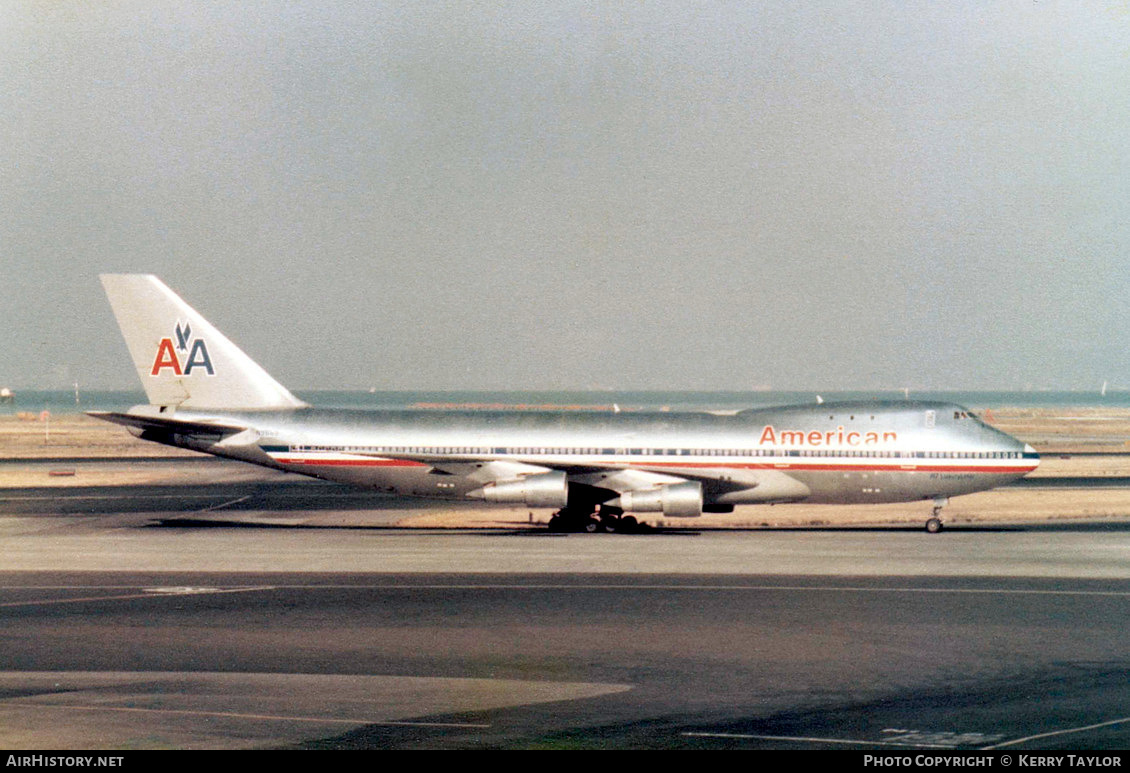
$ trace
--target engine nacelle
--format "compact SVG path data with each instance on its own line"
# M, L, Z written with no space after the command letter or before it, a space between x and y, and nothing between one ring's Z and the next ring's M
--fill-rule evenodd
M640 512L661 512L668 517L700 517L703 511L703 503L702 484L696 481L663 485L653 489L626 491L618 497L619 506L625 511Z
M481 488L469 493L469 496L478 497L490 502L509 504L523 504L530 507L546 507L565 508L568 497L568 487L566 473L558 471L527 475L516 480L489 483Z

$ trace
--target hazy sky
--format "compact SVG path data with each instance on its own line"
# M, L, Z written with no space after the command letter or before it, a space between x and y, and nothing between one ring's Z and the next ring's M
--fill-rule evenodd
M103 272L155 272L290 388L467 389L615 388L620 389L915 389L1130 388L1130 11L1125 0L1090 2L582 2L85 2L0 0L0 387L134 388L135 374L96 277Z

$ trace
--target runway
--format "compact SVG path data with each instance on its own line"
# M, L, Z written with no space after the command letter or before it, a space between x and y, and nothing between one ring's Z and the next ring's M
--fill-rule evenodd
M0 743L8 748L713 748L1118 749L1130 742L1130 671L1124 638L1130 586L1125 580L1052 580L1037 578L842 577L616 574L157 573L153 572L5 572L0 579L0 609L6 672L0 675ZM555 542L573 547L599 538L569 537Z
M235 465L200 461L167 465L93 460L60 484L4 488L0 493L0 746L12 749L177 748L575 748L1122 749L1130 743L1130 650L1125 645L1130 598L1130 524L1125 518L1055 519L1055 505L1101 483L1057 474L1021 495L1049 499L1040 522L994 520L954 524L941 535L925 535L919 523L740 529L683 528L640 535L554 535L525 523L526 513L474 505L463 513L481 528L411 529L396 526L442 504L394 498ZM68 471L64 460L47 460L30 478ZM1126 496L1106 475L1115 508Z

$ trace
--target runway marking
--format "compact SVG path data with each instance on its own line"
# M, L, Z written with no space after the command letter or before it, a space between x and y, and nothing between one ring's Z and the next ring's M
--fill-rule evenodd
M934 731L910 729L887 728L881 731L882 734L898 742L923 746L936 743L949 748L956 748L960 746L969 746L997 741L1005 737L1004 734L988 734L977 732Z
M223 592L223 589L214 587L186 586L167 586L165 587L155 587L143 588L144 593L156 595L190 595L210 593Z
M250 494L232 500L196 511L198 513L205 513L213 511L233 505L251 498Z
M990 746L982 747L982 750L990 750L1002 748L1034 740L1063 735L1072 734L1114 725L1130 722L1130 717L1127 717L1089 725L1037 734L1032 735L1008 741Z
M361 590L384 591L427 590L572 590L581 591L606 590L716 591L806 591L860 593L907 593L985 595L1033 595L1037 596L1130 598L1130 591L993 588L945 588L915 587L875 588L859 586L786 586L752 585L612 584L580 584L546 583L522 584L478 583L474 584L402 584L390 585L368 584L273 584L269 586L246 586L223 588L216 591L226 593L261 590ZM139 587L131 585L0 585L0 590L38 590L117 589ZM4 606L32 602L13 602Z
M214 494L194 494L190 493L170 494L147 494L141 493L135 494L113 495L68 494L65 487L60 487L58 495L32 496L0 496L0 502L35 501L56 501L63 500L67 501L90 500L127 500L174 499L178 500L189 499L206 499L215 498ZM332 491L318 491L318 498L338 498L361 497L369 496L366 492L346 491L342 492ZM246 497L255 496L250 494ZM307 495L305 491L303 496Z
M741 585L687 584L583 583L435 583L371 584L329 583L244 585L226 588L223 592L270 589L289 590L536 590L646 590L739 591L743 590L764 591L838 591L858 593L996 593L1038 596L1097 596L1130 597L1130 591L1078 590L1050 590L1034 588L868 588L861 585ZM0 590L71 590L97 588L106 589L138 588L138 585L0 585Z
M691 737L696 737L730 739L767 740L848 745L866 745L899 747L922 748L953 749L951 745L925 744L914 744L890 741L883 741L806 737L800 736L796 737L767 735L731 733L685 732L680 735Z
M1130 591L1088 591L994 588L922 588L908 587L886 588L871 588L859 586L761 586L739 585L589 584L427 584L409 585L275 585L280 589L294 590L322 588L344 590L525 590L666 590L711 591L807 591L873 593L929 593L1029 595L1066 596L1130 597Z
M36 496L0 497L0 501L33 501L86 500L167 499L204 499L213 497L206 494L163 494L141 495L75 495L67 496L64 491L57 496Z
M458 728L483 729L490 728L491 724L473 723L452 723L413 721L379 720L352 718L335 718L292 716L209 711L87 705L70 705L39 703L23 700L10 700L2 702L11 705L34 708L88 711L111 711L115 712L171 714L185 716L219 717L273 721L294 721L327 724L334 724Z
M0 603L0 608L42 605L56 605L72 603L82 603L115 600L148 599L178 595L201 594L207 593L216 594L244 593L257 591L272 590L274 586L255 586L251 587L227 588L144 588L140 593L60 599L42 599ZM39 590L90 589L97 586L72 586L48 588L34 587L30 589Z

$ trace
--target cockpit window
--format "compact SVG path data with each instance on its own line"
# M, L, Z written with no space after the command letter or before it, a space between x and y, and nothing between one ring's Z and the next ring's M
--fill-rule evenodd
M970 419L976 418L975 415L970 412L961 410L956 410L953 417L955 420Z

